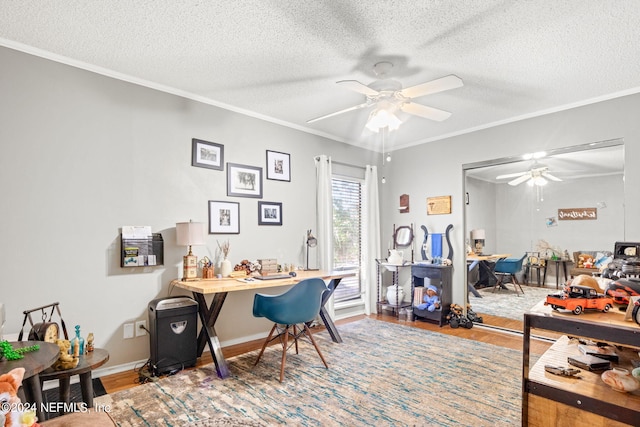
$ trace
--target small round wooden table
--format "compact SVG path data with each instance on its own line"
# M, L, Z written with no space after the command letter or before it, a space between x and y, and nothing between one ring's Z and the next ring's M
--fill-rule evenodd
M36 414L39 420L45 420L42 410L43 402L41 383L39 376L44 370L52 365L58 358L59 352L59 348L56 344L40 341L21 341L10 343L14 349L27 347L38 344L40 348L38 350L24 353L22 359L10 361L5 360L0 363L0 374L5 374L15 368L21 367L25 369L23 381L23 386L20 390L20 397L23 402L33 402L36 406Z
M109 353L106 349L95 348L94 351L80 355L78 364L75 368L58 371L49 368L40 373L39 377L41 382L51 380L59 380L59 395L60 401L68 404L64 407L69 407L70 399L70 378L74 375L79 375L82 396L83 400L89 408L93 407L93 397L92 370L105 364L109 359Z

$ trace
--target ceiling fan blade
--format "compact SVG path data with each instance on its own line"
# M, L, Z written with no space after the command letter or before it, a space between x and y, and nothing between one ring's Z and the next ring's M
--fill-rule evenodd
M411 114L425 118L440 122L445 120L451 116L451 113L446 111L431 107L426 106L419 104L409 102L402 105L400 109L405 112Z
M353 91L363 94L367 96L375 96L379 94L379 92L355 80L343 80L336 83L341 86Z
M530 173L528 172L519 172L517 173L505 174L497 176L496 179L502 179L518 177Z
M341 114L351 111L352 111L367 107L371 104L366 102L361 104L348 108L332 113L315 118L307 121L308 124L321 120Z
M544 177L553 181L559 182L563 180L547 172L543 172L540 174Z
M531 177L532 176L528 173L525 173L525 174L513 180L508 182L508 184L512 186L516 186L530 179Z
M402 95L409 98L414 98L419 97L452 89L463 86L463 80L454 75L450 75L441 78L417 85L403 89L401 92Z

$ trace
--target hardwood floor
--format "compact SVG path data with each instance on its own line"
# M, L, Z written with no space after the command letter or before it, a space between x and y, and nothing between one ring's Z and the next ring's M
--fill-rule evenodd
M338 325L368 317L393 323L409 324L413 327L492 344L522 351L522 337L516 334L501 332L477 325L470 329L460 328L455 329L448 326L440 327L431 323L420 321L407 322L398 320L395 316L381 314L368 316L361 315L335 322ZM139 385L139 374L133 370L102 377L100 378L107 393L112 393ZM223 348L223 355L228 358L261 348L263 340L255 340L244 343ZM492 316L491 324L507 329L516 330L522 330L522 322ZM532 340L531 352L535 354L542 354L552 344L546 341ZM213 362L207 351L198 361L197 366L209 364Z

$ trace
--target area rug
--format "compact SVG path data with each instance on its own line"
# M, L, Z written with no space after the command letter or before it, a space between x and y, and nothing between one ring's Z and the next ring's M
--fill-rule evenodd
M338 326L344 343L334 344L326 332L315 334L330 369L325 369L312 346L306 343L300 345L300 355L288 355L284 383L278 382L281 351L276 346L268 348L258 366L253 366L257 352L248 353L228 360L232 376L224 380L217 378L213 364L180 373L174 376L95 399L96 403L110 405L110 414L119 426L155 426L216 425L220 421L233 425L252 422L265 425L324 426L346 425L351 426L511 426L520 424L521 382L521 353L514 350L398 324L393 324L368 318Z
M513 286L510 282L506 285L508 289L497 289L493 293L493 287L484 288L479 291L483 298L478 298L469 293L468 301L471 305L473 311L481 315L485 314L523 321L523 313L528 311L542 300L544 300L548 294L560 292L554 288L543 287L523 286L524 294L519 291L517 296Z

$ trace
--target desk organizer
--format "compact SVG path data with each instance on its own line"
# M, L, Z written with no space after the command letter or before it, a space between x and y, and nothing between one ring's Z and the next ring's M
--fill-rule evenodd
M164 259L164 243L161 233L154 233L148 238L125 238L121 236L121 267L125 268L129 267L150 266L163 265Z

